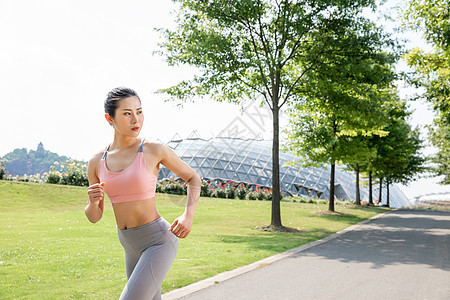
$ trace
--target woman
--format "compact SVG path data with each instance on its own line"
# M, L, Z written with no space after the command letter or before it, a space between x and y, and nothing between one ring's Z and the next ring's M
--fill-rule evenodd
M109 93L105 102L105 118L114 127L114 139L105 151L98 152L89 162L88 167L89 186L88 191L88 204L85 209L85 213L90 222L97 223L102 217L104 206L104 192L108 195L111 201L117 225L118 237L125 251L126 272L128 281L119 299L161 299L160 287L176 255L178 248L178 238L186 238L191 231L194 216L201 189L201 180L198 174L177 156L173 150L164 144L146 141L138 137L143 125L144 117L140 99L134 90L127 88L116 88ZM188 183L186 208L184 213L171 224L162 218L156 209L155 198L156 183L160 162Z

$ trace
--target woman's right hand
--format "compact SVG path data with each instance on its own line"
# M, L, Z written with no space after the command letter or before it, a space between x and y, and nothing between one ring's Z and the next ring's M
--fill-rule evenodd
M105 182L100 182L102 183L97 183L89 186L88 189L89 203L94 205L98 206L101 200L102 201L104 198L104 190L103 186L105 185Z

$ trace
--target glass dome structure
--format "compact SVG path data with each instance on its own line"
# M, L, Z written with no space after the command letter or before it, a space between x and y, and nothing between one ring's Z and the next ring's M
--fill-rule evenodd
M216 180L227 181L232 180L239 183L244 182L268 188L272 188L272 140L252 139L225 137L216 137L208 139L204 139L192 135L185 140L177 135L166 144L174 150L180 158L193 168L202 178L212 181ZM284 165L290 161L298 161L297 157L280 151L280 186L285 195L300 195L322 199L328 199L329 193L330 168L304 168ZM348 200L355 199L355 174L345 171L337 166L335 177L335 197ZM397 207L409 206L410 202L397 186L390 184L390 207ZM158 177L162 180L172 177L178 178L173 172L161 165ZM361 200L368 201L368 185L360 187ZM373 200L378 199L378 185L373 185ZM383 203L386 203L386 188L383 188Z

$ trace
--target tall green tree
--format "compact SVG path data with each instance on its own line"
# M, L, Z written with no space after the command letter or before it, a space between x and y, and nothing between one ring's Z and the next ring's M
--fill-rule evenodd
M425 159L420 153L423 146L423 142L419 136L419 128L413 129L407 121L408 116L412 113L407 110L406 102L399 99L389 102L388 115L388 125L383 129L390 133L384 137L372 136L369 143L376 152L376 156L371 161L371 170L376 177L382 182L384 181L387 188L393 183L401 183L405 184L415 179L417 175L421 173L425 170L424 165ZM385 203L389 206L389 193Z
M408 65L414 68L415 72L410 77L412 83L418 87L425 87L425 93L421 96L429 102L433 104L435 115L429 134L432 144L439 149L437 154L432 157L432 161L435 165L434 171L436 175L443 175L442 184L450 184L450 46L450 2L447 0L410 0L408 8L404 14L404 19L405 23L408 27L416 30L422 32L426 41L434 47L433 51L427 53L418 48L412 50L405 55Z
M281 228L279 165L279 112L285 103L303 98L306 75L318 65L325 60L327 53L341 51L332 46L344 39L347 29L363 22L360 13L364 7L375 7L375 0L356 0L352 1L330 0L245 0L239 1L217 0L202 1L176 0L180 7L176 20L178 25L175 31L160 29L164 41L160 45L169 65L187 64L199 68L199 73L194 78L160 91L169 95L171 99L179 99L185 101L195 96L207 96L215 100L242 104L245 98L254 99L261 94L272 111L273 121L272 183L273 189L271 226Z

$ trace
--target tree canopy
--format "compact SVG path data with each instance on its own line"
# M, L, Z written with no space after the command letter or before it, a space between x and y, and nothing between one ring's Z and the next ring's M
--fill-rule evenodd
M450 3L446 0L410 0L408 8L405 12L404 19L406 25L415 30L422 32L426 40L434 47L433 51L427 53L418 48L412 50L405 55L409 66L413 67L415 72L410 75L410 80L416 87L425 87L425 92L421 97L425 98L428 102L432 103L435 113L433 124L430 128L430 139L434 146L438 147L438 153L431 159L435 164L434 170L436 175L444 175L443 184L450 184L450 47Z
M325 54L337 50L334 45L344 39L347 30L356 28L363 20L358 14L364 7L375 7L375 0L363 0L347 1L333 0L269 1L257 0L229 1L225 0L201 1L175 0L181 6L176 20L178 25L176 30L159 29L165 40L159 45L164 49L160 53L166 56L169 65L188 64L199 68L200 74L175 86L159 90L175 99L187 100L195 96L205 96L221 101L240 102L245 97L254 98L261 93L271 109L274 104L272 99L282 100L276 103L279 108L290 98L301 97L304 75L322 61ZM348 40L347 46L351 47L352 41Z

